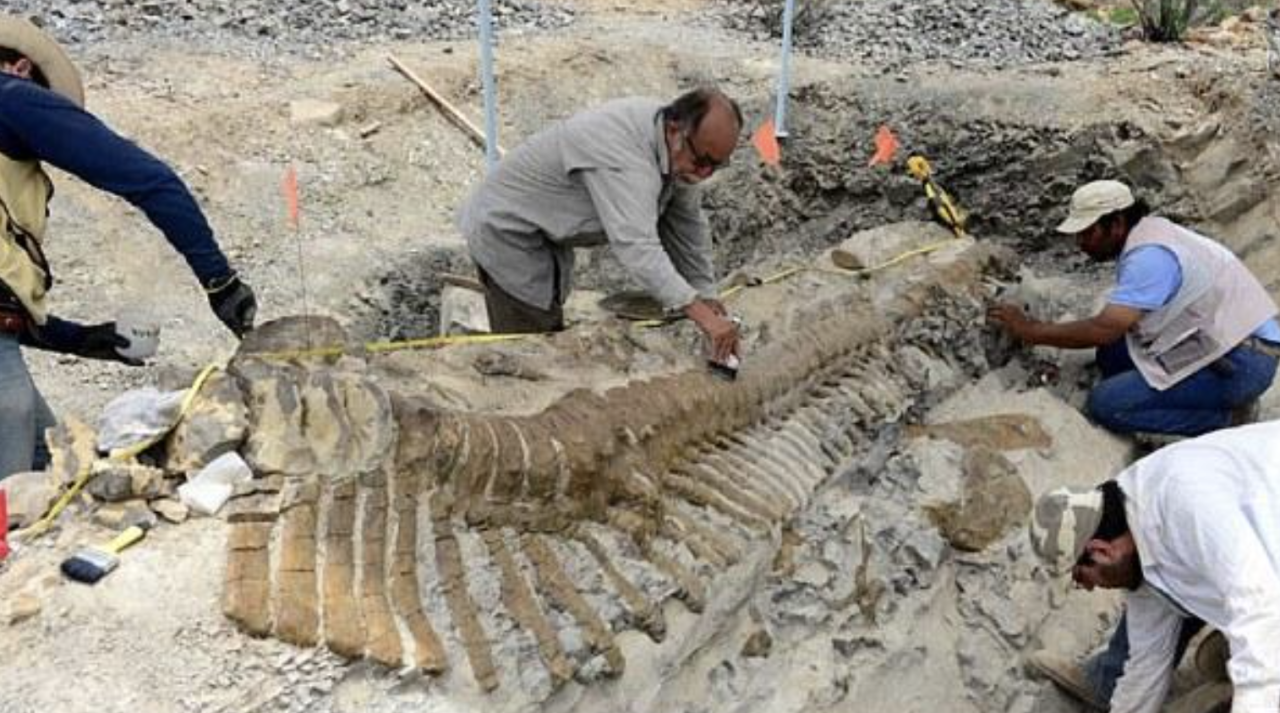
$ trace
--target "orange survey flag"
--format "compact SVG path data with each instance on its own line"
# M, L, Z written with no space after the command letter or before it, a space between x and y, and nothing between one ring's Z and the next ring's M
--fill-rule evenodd
M900 145L896 137L887 125L881 125L875 137L875 152L868 164L868 167L891 163Z
M299 226L299 196L297 176L295 167L291 164L286 171L282 183L282 189L286 203L287 219L290 226L296 231Z
M752 142L764 163L771 166L776 166L780 165L781 151L777 140L775 126L773 120L769 119L754 132Z

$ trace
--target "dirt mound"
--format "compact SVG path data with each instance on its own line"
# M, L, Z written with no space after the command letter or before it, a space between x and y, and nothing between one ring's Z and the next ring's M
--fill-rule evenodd
M889 71L921 61L946 60L956 63L1003 66L1080 59L1112 53L1120 43L1115 29L1044 0L810 0L799 3L793 31L796 45L820 55L873 63ZM724 24L762 39L781 35L782 3L775 0L727 0L720 5L718 16Z
M1003 120L959 111L950 98L925 95L878 94L872 86L813 86L797 92L793 99L793 121L784 172L760 171L755 165L735 169L709 191L706 202L718 242L718 264L728 271L776 255L813 252L832 246L852 233L890 222L925 218L930 214L922 189L903 169L907 155L918 153L930 159L940 183L958 197L970 215L970 230L985 237L1033 238L1060 219L1072 190L1086 180L1117 174L1107 158L1107 148L1123 141L1142 140L1142 131L1130 124L1098 125L1075 129L1011 118ZM869 167L863 154L879 125L892 126L903 146L894 165ZM1037 170L1037 166L1054 166L1053 171Z
M223 0L146 0L142 2L113 2L109 0L15 0L5 10L36 17L59 38L71 42L86 42L135 35L161 35L169 37L227 37L323 44L335 40L372 39L452 39L476 35L476 5L460 0L432 0L410 3L399 0L321 0L303 3L269 3L257 0L230 3ZM551 29L572 23L575 13L567 7L528 0L494 0L494 12L497 28L509 30Z
M422 252L415 251L377 276L372 284L358 292L348 307L352 332L359 338L367 340L405 340L435 336L440 321L442 274L473 276L474 269L464 247L460 246L432 248Z

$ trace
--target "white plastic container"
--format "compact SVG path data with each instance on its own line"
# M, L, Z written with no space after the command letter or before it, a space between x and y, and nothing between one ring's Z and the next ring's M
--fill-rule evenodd
M211 516L217 513L233 493L233 486L224 483L204 482L197 482L193 481L179 486L178 495L181 502L188 507L191 511L200 515Z
M253 477L252 470L236 451L231 451L216 458L198 472L192 482L204 482L221 483L233 486L251 481Z
M250 482L253 476L251 469L237 453L233 451L224 454L215 459L198 472L196 476L178 488L179 499L194 512L208 516L216 514L231 496L237 484Z
M141 310L127 310L118 316L116 322L116 334L130 341L128 347L118 347L117 351L120 355L131 359L144 360L154 356L158 348L161 326L159 320Z

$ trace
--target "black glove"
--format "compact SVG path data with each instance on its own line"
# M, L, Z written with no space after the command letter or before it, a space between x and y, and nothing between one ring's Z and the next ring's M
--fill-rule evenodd
M118 361L131 366L143 366L141 361L120 355L116 348L128 348L129 340L115 333L115 321L102 324L81 324L50 315L44 324L30 323L20 339L25 346L68 355L72 355L109 361Z
M239 339L253 328L257 305L255 295L249 286L240 280L237 274L233 273L229 276L212 282L205 288L213 312Z
M116 349L127 349L130 345L129 339L117 334L115 321L100 324L81 326L77 343L70 345L68 352L85 358L121 362L131 366L143 366L143 361L123 356Z
M128 339L117 334L115 322L110 322L94 325L84 325L50 315L44 325L31 324L20 339L24 345L53 352L71 354L87 358L122 362L131 366L142 366L143 361L122 356L116 348L127 348L130 344Z

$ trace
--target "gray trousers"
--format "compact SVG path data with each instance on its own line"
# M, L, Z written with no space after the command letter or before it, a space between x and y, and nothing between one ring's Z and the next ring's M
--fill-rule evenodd
M27 368L17 336L0 332L0 479L19 472L44 469L49 463L49 454L44 437L45 431L57 423L54 415L37 388Z

